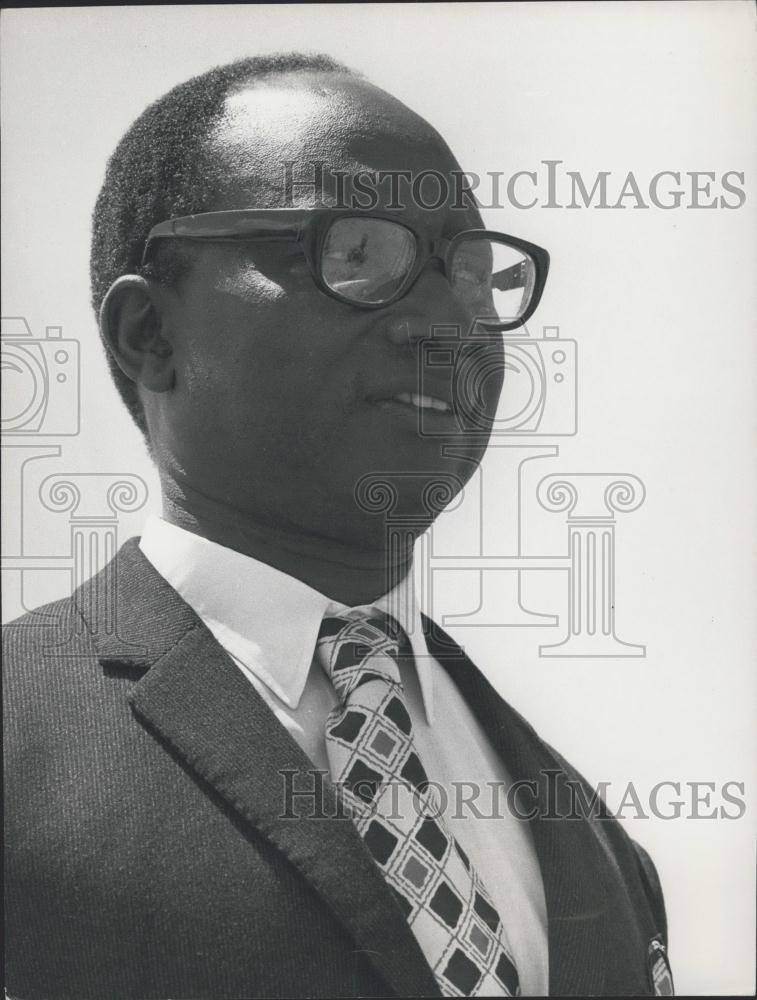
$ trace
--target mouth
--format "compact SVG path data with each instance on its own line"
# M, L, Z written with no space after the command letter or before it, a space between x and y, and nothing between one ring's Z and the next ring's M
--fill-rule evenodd
M385 403L396 403L410 408L415 411L421 411L432 410L450 414L452 413L452 408L448 403L441 399L432 396L408 392L401 392L387 399L377 401Z
M412 392L403 391L392 395L375 398L370 401L379 409L402 418L411 418L411 425L417 429L423 423L429 421L433 422L440 421L447 423L453 416L453 409L449 403L438 397Z
M435 434L451 429L456 430L456 411L450 396L450 387L445 381L437 379L433 384L430 379L425 380L425 384L419 385L416 378L408 377L374 389L366 393L366 401L374 407L401 425L414 430L424 436L424 428Z

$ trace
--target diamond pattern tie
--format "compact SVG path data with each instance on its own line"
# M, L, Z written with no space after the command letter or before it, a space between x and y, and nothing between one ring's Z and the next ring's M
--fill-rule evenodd
M326 722L326 745L332 776L360 833L395 896L445 996L519 996L519 977L506 943L502 921L469 858L449 830L435 805L425 772L414 745L411 719L406 708L397 659L401 639L408 639L395 619L375 609L352 609L339 616L323 619L316 651L341 700ZM408 809L410 788L416 797L414 807ZM399 800L396 792L404 789L406 796Z

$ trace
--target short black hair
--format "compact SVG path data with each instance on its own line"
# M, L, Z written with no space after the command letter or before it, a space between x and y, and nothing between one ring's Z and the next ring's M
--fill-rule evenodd
M108 161L105 178L93 211L90 268L92 305L97 315L108 288L121 274L138 274L175 285L187 272L192 257L186 250L178 250L174 241L161 241L149 264L141 265L143 250L148 233L154 225L169 218L208 210L207 201L220 181L201 154L212 129L222 115L224 101L235 86L275 75L297 72L336 72L357 78L361 75L323 54L287 53L252 57L217 67L183 82L149 106L128 129ZM110 372L123 401L145 438L148 428L136 384L121 371L110 351L106 351Z

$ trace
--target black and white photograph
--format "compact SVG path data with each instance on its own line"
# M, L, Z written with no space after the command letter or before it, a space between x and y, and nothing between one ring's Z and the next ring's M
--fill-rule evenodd
M8 1000L224 1000L355 997L754 996L757 773L757 238L757 9L751 0L264 4L4 7L0 23L2 160L2 501L4 984Z

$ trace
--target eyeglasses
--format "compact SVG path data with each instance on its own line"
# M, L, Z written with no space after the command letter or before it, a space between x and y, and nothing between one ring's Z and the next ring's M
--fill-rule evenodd
M382 309L406 296L430 259L438 260L456 298L481 325L492 330L510 330L524 323L532 315L540 300L549 267L549 254L541 247L502 233L473 228L439 240L387 213L342 210L293 208L289 209L255 209L213 212L171 219L155 226L147 236L142 263L146 264L153 241L164 238L233 243L264 242L299 242L315 283L326 294L342 302L363 309Z

